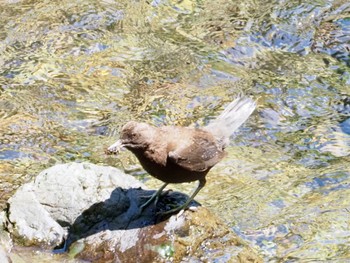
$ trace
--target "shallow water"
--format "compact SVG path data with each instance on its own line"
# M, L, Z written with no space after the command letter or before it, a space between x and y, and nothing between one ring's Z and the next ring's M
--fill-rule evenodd
M105 156L104 149L116 139L121 125L131 119L144 121L157 125L201 125L206 123L238 94L245 93L257 99L259 108L237 134L228 150L228 157L208 174L208 183L196 199L221 217L241 236L257 249L267 262L325 261L342 262L349 259L350 228L349 224L350 182L349 160L350 148L350 55L350 4L345 1L210 1L150 1L146 2L82 1L7 1L0 2L0 174L0 202L2 206L17 187L34 177L42 169L61 162L82 161L112 165L125 169L155 188L159 183L140 172L134 157L125 151L118 159ZM186 192L192 190L193 184L171 187Z

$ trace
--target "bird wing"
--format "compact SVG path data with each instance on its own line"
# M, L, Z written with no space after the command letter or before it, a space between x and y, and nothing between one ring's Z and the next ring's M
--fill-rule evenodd
M225 153L221 147L220 149L215 140L211 139L206 136L201 136L201 133L193 136L190 144L184 145L176 148L168 153L168 160L188 170L193 171L200 172L205 171L212 167L222 159L225 155Z

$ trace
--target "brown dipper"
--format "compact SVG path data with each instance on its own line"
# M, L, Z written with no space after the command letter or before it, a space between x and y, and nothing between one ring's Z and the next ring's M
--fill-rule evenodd
M184 204L163 214L170 214L186 208L196 195L204 186L206 182L205 176L213 166L223 159L226 154L224 150L229 143L229 139L233 132L239 128L248 118L255 109L256 104L252 99L243 97L244 98L237 98L228 105L220 115L206 126L202 128L196 128L172 126L155 127L145 123L131 121L124 125L121 131L120 139L108 148L107 153L118 153L121 147L124 147L131 151L138 159L145 170L151 175L166 183L141 207L143 209L155 199L157 200L163 189L170 183L179 183L190 182L198 180L199 185L191 196Z

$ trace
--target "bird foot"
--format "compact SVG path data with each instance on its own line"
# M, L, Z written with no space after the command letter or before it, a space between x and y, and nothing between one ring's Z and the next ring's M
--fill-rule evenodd
M198 207L196 206L189 206L188 209L189 211L196 212L198 209Z
M167 185L169 183L165 183L159 190L158 188L158 191L153 194L145 203L140 206L140 208L141 212L154 201L155 205L156 205L159 199L159 196L162 195L163 195L163 190ZM168 193L169 190L168 190L164 192L165 194Z
M167 211L165 211L157 212L157 216L161 216L162 217L174 214L180 211L184 211L186 208L186 206L182 205L181 205L177 207L169 210Z
M142 212L146 207L148 207L153 201L154 206L156 206L159 200L160 195L162 197L166 195L173 190L170 189L168 190L167 190L157 195L148 196L149 199L143 204L140 207Z

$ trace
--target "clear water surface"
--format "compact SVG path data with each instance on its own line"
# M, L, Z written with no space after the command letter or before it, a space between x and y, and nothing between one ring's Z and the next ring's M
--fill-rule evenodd
M257 99L259 107L252 117L237 133L228 150L228 157L210 172L207 185L196 199L223 219L237 233L254 247L267 262L345 262L350 260L350 172L349 168L350 140L350 4L346 1L277 1L255 0L231 1L158 0L150 1L80 1L58 1L6 0L0 2L0 201L2 209L8 198L16 188L34 177L40 170L58 163L74 161L87 161L119 167L138 177L150 187L156 187L161 183L144 174L131 154L123 152L118 159L104 156L104 149L117 138L120 127L128 120L146 121L155 125L202 125L219 113L222 108L238 94L245 93ZM186 184L171 187L186 192L195 186Z

